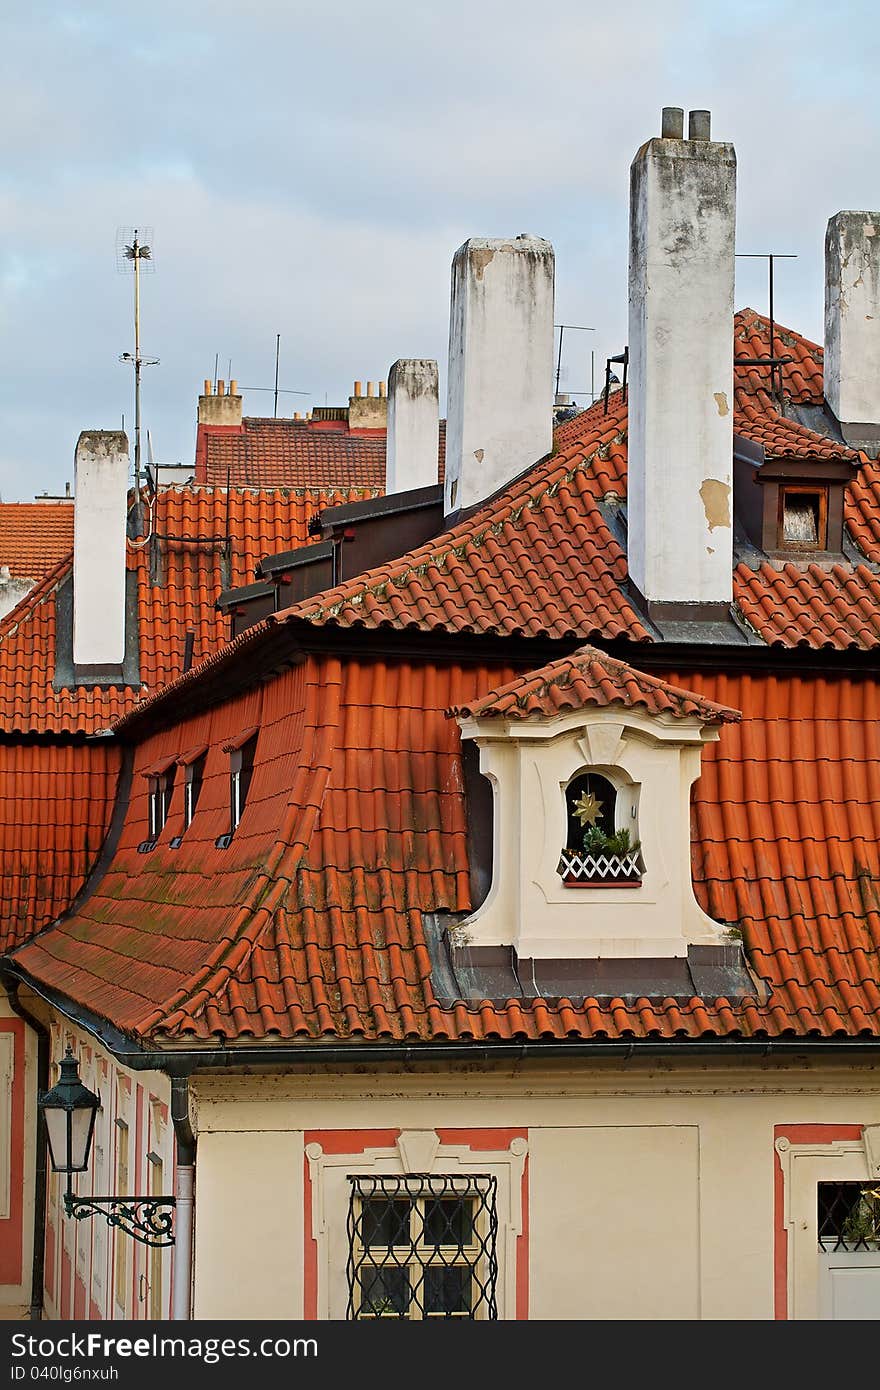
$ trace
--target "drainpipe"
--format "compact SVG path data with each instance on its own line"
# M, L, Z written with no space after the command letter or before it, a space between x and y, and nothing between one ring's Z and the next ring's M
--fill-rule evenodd
M171 1076L171 1116L176 1139L175 1192L175 1238L172 1285L172 1320L192 1320L192 1310L194 1186L195 1173L196 1139L190 1123L188 1099L188 1076Z
M37 1105L36 1117L33 1240L31 1298L28 1315L29 1320L42 1321L44 1314L44 1286L47 1174L47 1137L43 1113ZM37 1095L49 1089L50 1038L48 1030L42 1022L27 1010L18 997L18 981L4 973L2 977L11 1008L35 1032L37 1039Z

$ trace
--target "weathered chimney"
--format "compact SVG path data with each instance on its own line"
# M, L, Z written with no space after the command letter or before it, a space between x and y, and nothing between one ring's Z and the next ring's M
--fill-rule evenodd
M205 389L198 402L198 424L233 426L242 426L242 397L237 392L237 382L232 379L229 383L229 393L225 389L225 381L218 380L216 393L212 393L212 384L209 378L204 380Z
M628 475L628 557L630 578L658 617L663 617L663 605L729 604L732 598L733 312L736 157L732 144L710 140L709 112L690 112L688 139L671 136L650 139L637 153L631 167L629 296ZM678 108L665 109L663 130L684 129Z
M429 359L400 359L391 366L388 381L388 398L386 465L386 494L436 485L438 478L439 397L437 362Z
M875 452L880 446L880 212L840 211L829 220L825 241L825 318L824 393L848 444Z
M550 451L552 444L554 258L551 243L524 233L514 239L471 238L456 253L452 264L445 487L445 511L448 515L480 502Z
M75 453L74 553L73 580L73 662L77 670L98 668L98 674L123 665L125 648L126 580L126 534L129 466L128 441L124 432L86 431L80 434Z

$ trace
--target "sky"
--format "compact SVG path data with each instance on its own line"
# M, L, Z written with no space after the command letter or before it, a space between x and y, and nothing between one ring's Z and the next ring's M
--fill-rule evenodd
M154 0L143 4L29 2L5 7L0 38L0 495L6 502L65 490L79 431L133 423L133 372L119 357L133 348L132 277L116 269L119 228L152 227L153 269L142 281L142 353L160 363L144 368L143 417L158 462L193 462L197 397L205 377L232 374L244 389L245 415L272 414L276 334L281 334L280 386L280 414L347 401L354 380L383 380L397 357L436 357L445 389L450 262L467 236L543 235L556 247L556 320L596 330L566 334L561 389L590 391L592 351L597 385L626 340L628 169L637 147L659 131L662 105L711 109L713 138L734 141L738 159L738 251L796 253L777 267L777 319L821 341L823 229L839 209L880 207L880 32L873 0L716 3L556 0L552 6L497 0L314 0ZM766 264L738 262L736 304L767 308Z

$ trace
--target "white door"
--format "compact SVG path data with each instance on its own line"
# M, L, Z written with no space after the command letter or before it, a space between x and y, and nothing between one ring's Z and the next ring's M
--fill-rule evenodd
M819 1317L826 1320L880 1320L880 1250L862 1251L839 1250L820 1254Z

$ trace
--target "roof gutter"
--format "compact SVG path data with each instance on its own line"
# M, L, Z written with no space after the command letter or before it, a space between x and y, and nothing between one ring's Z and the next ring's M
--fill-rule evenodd
M28 987L77 1026L87 1032L121 1064L134 1071L156 1070L183 1081L197 1071L272 1065L339 1065L373 1063L395 1063L409 1065L457 1060L479 1061L613 1057L625 1061L638 1057L674 1057L755 1058L830 1055L880 1057L880 1036L784 1038L564 1039L486 1042L442 1041L419 1043L375 1042L319 1042L159 1048L145 1048L101 1018L30 978L10 963L3 967L3 972Z

